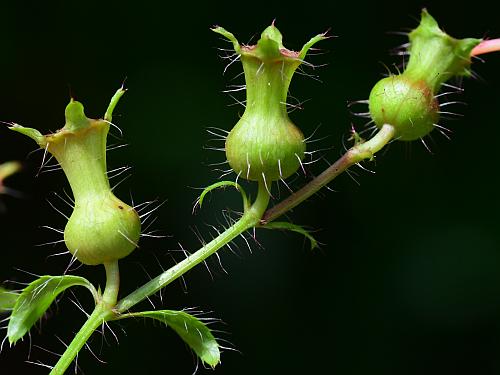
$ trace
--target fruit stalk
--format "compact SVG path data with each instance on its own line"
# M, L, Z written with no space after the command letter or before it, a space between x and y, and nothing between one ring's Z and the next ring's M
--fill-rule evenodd
M393 139L396 132L394 127L389 124L384 124L375 136L368 141L355 145L327 169L302 188L292 194L287 198L265 212L260 223L264 225L274 220L286 212L292 209L314 194L351 166L360 162L365 159L372 159L377 151L379 151Z

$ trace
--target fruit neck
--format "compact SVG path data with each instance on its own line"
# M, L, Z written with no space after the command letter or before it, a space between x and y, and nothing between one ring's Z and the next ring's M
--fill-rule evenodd
M403 75L415 81L425 81L430 88L435 92L439 91L440 85L456 75L465 75L471 60L460 55L457 51L463 48L459 44L466 44L461 41L457 40L446 35L444 36L435 36L426 40L416 40L410 50L411 56L405 71ZM475 44L471 43L468 49L472 49Z
M263 31L259 40L255 45L241 45L233 34L221 27L215 27L213 31L219 33L232 42L235 52L240 58L245 73L247 100L244 116L260 115L267 119L274 117L288 120L286 105L288 90L292 77L296 69L303 63L308 50L317 42L326 38L325 34L318 34L306 43L298 53L284 47L281 32L275 27L274 22Z
M440 29L435 19L424 9L422 13L421 21L419 26L409 34L410 44L409 50L410 56L409 62L403 74L408 78L417 81L424 80L434 92L438 91L442 83L454 76L465 76L470 75L471 51L482 40L472 38L460 39L456 39L448 35Z
M244 70L246 83L246 106L245 115L258 115L266 118L281 117L288 118L286 103L289 85L295 68L292 63L284 60L279 60L264 61L252 56L241 55Z
M106 171L106 137L110 126L102 120L93 120L89 127L72 132L64 130L47 139L48 147L48 151L52 153L58 161L64 171L69 182L73 193L76 204L83 201L99 199L111 191Z

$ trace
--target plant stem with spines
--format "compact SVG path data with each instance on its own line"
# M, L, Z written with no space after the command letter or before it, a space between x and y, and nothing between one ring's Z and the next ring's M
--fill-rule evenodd
M268 210L263 216L262 221L263 225L274 220L286 212L292 209L314 194L351 166L358 163L363 160L371 158L388 143L393 139L395 133L395 129L392 125L384 124L377 134L369 140L354 146L350 149L332 165L306 185L292 194L287 198Z
M166 271L117 303L116 304L119 287L118 261L104 264L106 271L106 287L101 299L90 316L74 338L52 370L49 375L62 375L71 364L78 353L95 330L105 322L116 318L117 314L124 312L136 304L159 290L191 269L248 229L257 226L268 205L270 196L262 180L259 184L257 197L252 205L235 224L224 231L216 238L175 266Z
M254 202L238 221L200 249L179 263L167 270L124 298L117 304L116 309L119 313L125 312L139 302L158 291L178 278L195 266L200 263L247 230L252 228L258 225L267 207L270 197L264 182L259 180L258 194Z
M355 145L331 166L308 184L274 207L266 211L269 202L270 196L263 180L259 181L257 197L253 203L238 221L200 249L172 267L117 302L119 279L118 262L114 262L105 264L107 280L106 287L101 300L61 357L50 373L52 375L62 375L72 362L91 335L104 322L115 319L117 315L125 312L180 277L213 254L218 250L249 229L270 222L296 206L315 193L344 171L349 167L365 159L371 158L388 143L394 138L395 130L393 126L387 124L382 126L378 133L368 141Z
M118 295L120 282L118 260L104 264L106 272L106 287L101 297L94 310L80 330L74 338L50 373L50 375L62 375L69 366L95 330L106 321L114 317L116 313L113 309L116 304Z

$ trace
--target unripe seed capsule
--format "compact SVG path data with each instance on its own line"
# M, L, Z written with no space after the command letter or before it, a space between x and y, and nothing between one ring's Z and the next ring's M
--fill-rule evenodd
M408 50L410 57L404 73L382 79L372 89L369 99L369 109L371 116L377 127L381 128L384 124L391 124L396 130L395 137L400 140L409 141L424 137L432 131L439 119L439 104L435 96L444 82L454 76L470 76L470 52L481 40L469 38L458 40L449 36L441 30L433 17L424 8L420 25L409 34L410 43Z
M55 133L44 136L36 130L15 125L12 129L29 136L56 158L64 171L71 186L75 202L74 209L65 228L64 235L65 242L71 254L84 264L95 265L115 261L128 255L136 248L140 235L140 219L136 211L116 197L112 192L106 172L106 140L109 129L109 120L94 120L86 117L81 103L72 100L65 110L66 124L62 129ZM115 97L119 98L123 92L118 91ZM108 115L110 118L112 109L111 105Z
M290 51L283 46L281 34L274 24L265 29L256 45L250 46L240 46L234 35L220 27L213 29L233 42L234 47L242 62L245 75L246 87L246 106L244 114L228 135L225 146L227 160L234 171L243 178L257 181L262 179L272 181L286 178L296 172L300 166L306 148L303 134L300 130L288 117L286 103L289 85L295 70L303 61L309 48L316 42L325 38L323 33L313 38L298 52Z
M75 208L65 228L64 237L66 245L71 253L84 264L93 265L111 262L128 256L137 246L140 234L140 220L137 213L134 209L117 198L109 190L108 192L90 197L86 200L75 200Z
M370 94L369 101L369 108L373 119L379 128L384 124L389 124L393 125L396 131L395 138L406 141L416 140L428 134L439 120L439 105L432 92L424 81L414 81L403 75L397 75L384 78L375 85Z

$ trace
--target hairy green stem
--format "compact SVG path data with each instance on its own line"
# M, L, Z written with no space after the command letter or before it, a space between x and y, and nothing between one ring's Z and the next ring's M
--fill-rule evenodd
M118 262L104 263L107 279L106 288L100 301L91 315L72 341L51 372L51 375L61 375L67 369L90 336L103 322L114 319L117 314L124 313L137 304L160 290L190 270L247 230L273 220L294 207L315 193L349 167L367 158L371 158L394 137L395 131L393 126L385 124L373 138L368 141L358 144L347 151L339 160L308 184L274 207L266 211L270 196L264 181L259 181L257 197L253 203L238 221L200 249L179 263L164 272L116 303L119 286L119 277Z
M52 371L50 375L61 375L67 369L90 336L104 321L114 318L116 314L124 312L172 282L224 246L242 233L258 224L269 203L269 194L262 180L259 184L257 197L252 205L235 224L227 229L213 240L175 266L161 274L126 297L116 304L116 298L118 293L119 279L118 262L105 263L107 279L106 287L101 301L65 351Z
M395 130L393 126L387 124L382 126L378 133L368 141L358 144L349 150L336 162L307 185L274 207L266 211L269 200L269 195L263 181L259 182L259 192L256 200L249 210L242 216L240 220L202 248L175 266L167 270L120 301L115 308L120 313L126 311L139 302L158 291L204 260L245 231L259 224L264 224L273 220L294 207L315 193L349 167L365 159L370 158L394 138Z
M269 194L263 181L259 181L258 193L256 199L252 205L243 215L238 221L200 249L182 261L153 279L138 289L122 299L116 306L116 312L121 313L126 311L149 296L154 294L158 291L178 278L213 254L222 247L247 230L258 225L266 209L269 202Z
M106 271L106 286L101 298L94 310L72 341L58 361L50 373L50 375L62 375L71 364L94 331L106 321L109 320L115 316L114 306L116 305L120 282L118 261L103 264Z
M79 331L51 371L49 375L62 375L71 364L81 349L95 330L105 321L110 318L113 314L110 310L104 307L100 304L98 304L91 315L90 315L85 323Z
M376 135L369 140L365 142L358 144L350 149L340 158L336 162L306 185L275 206L266 211L262 218L261 222L263 225L274 220L286 212L292 209L314 194L351 166L365 159L371 158L389 142L393 139L395 132L394 127L388 124L384 124Z

